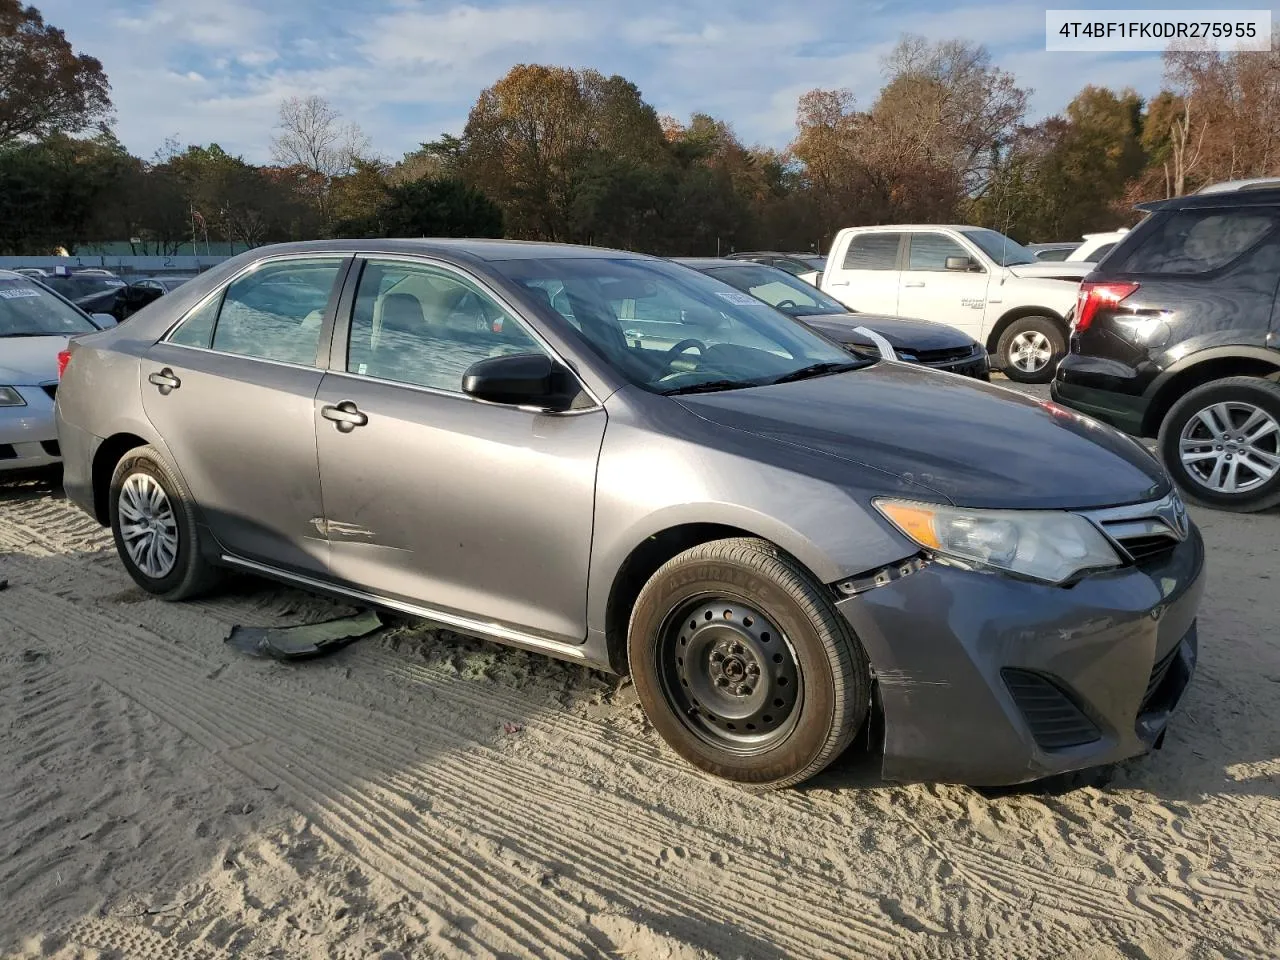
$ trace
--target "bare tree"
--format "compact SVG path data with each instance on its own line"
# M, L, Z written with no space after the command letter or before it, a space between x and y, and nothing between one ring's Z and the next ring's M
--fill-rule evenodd
M1169 158L1164 165L1167 197L1177 197L1185 194L1188 174L1195 171L1201 158L1207 124L1201 124L1199 136L1193 146L1191 142L1191 102L1188 98L1184 103L1183 115L1173 121L1169 136L1170 140Z
M357 124L344 122L339 112L324 98L314 95L306 97L291 97L281 102L277 127L279 133L271 142L273 160L283 166L301 168L314 175L308 180L315 184L313 200L319 209L322 218L327 224L331 214L330 191L334 179L350 173L369 147L369 141Z

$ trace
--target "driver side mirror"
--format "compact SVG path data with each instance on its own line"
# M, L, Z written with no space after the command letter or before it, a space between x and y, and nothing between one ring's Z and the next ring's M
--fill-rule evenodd
M968 272L977 269L979 266L974 259L968 256L950 256L945 259L945 269L948 271Z
M91 315L91 319L102 329L108 329L117 325L117 320L112 314L106 313L96 312Z
M544 354L530 353L494 357L476 362L467 369L462 379L462 389L465 394L488 402L513 406L535 407L546 411L559 412L570 408L579 391L578 384L570 371Z

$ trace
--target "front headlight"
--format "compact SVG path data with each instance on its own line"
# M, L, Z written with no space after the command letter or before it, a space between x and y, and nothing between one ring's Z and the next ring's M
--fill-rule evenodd
M25 401L15 388L8 386L0 386L0 407L26 406Z
M1122 560L1105 536L1084 517L1060 511L979 510L904 500L880 499L873 502L879 511L905 535L926 549L954 558L1051 583L1061 583L1080 572L1120 566Z

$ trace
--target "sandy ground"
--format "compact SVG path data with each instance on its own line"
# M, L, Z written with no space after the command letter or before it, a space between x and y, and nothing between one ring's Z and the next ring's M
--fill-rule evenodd
M420 626L383 631L323 660L289 665L243 657L223 643L229 627L325 619L342 606L246 579L206 602L170 606L145 597L123 573L106 534L47 489L0 489L0 688L0 956L25 958L402 957L578 958L973 957L1177 958L1275 956L1280 952L1280 619L1280 519L1196 512L1211 549L1211 581L1201 615L1201 669L1162 750L1075 790L1030 789L993 795L953 786L884 785L856 748L809 787L760 797L699 776L661 746L623 680Z

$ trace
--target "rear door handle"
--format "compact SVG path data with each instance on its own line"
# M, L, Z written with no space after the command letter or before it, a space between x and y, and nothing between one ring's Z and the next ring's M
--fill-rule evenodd
M159 388L159 392L164 396L181 386L181 381L173 372L170 368L166 367L158 372L152 372L148 377L148 381Z
M837 281L833 280L828 283L829 286L849 286L851 282L847 281Z
M910 282L904 282L904 287L909 288L922 288L926 286L925 282L921 281L914 281Z
M326 405L321 408L321 414L324 418L334 422L341 433L350 433L355 427L367 425L368 417L358 409L354 401L345 400L336 405Z

